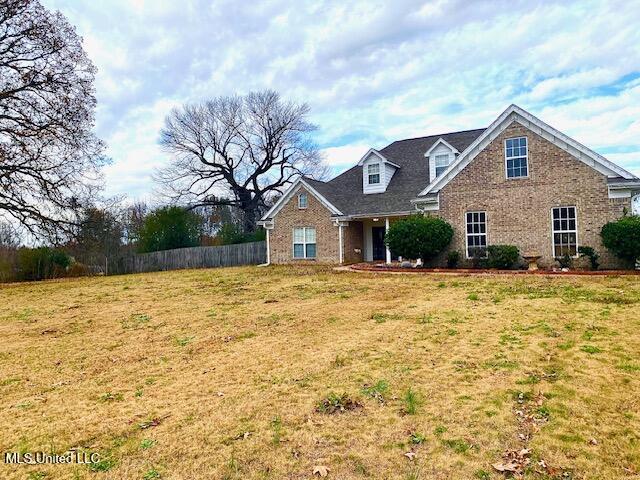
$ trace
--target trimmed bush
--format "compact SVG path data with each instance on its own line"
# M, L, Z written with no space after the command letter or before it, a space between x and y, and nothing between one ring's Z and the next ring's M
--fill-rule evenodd
M476 269L484 269L488 268L488 261L487 248L477 247L469 250L469 257L471 268Z
M460 258L460 253L457 251L450 251L447 256L447 268L453 269L457 268Z
M581 258L585 257L589 258L591 270L597 270L599 266L598 260L600 256L592 247L586 246L581 246L578 248L578 252Z
M487 264L489 268L502 269L510 269L514 267L519 258L519 251L517 247L513 245L490 245L487 250L488 255Z
M609 222L602 227L601 234L604 246L618 257L632 264L640 258L640 216L628 216L613 222Z
M437 217L425 217L421 215L413 215L391 224L385 238L385 243L393 253L404 258L415 259L420 258L424 262L435 257L447 247L453 236L453 229L449 223Z

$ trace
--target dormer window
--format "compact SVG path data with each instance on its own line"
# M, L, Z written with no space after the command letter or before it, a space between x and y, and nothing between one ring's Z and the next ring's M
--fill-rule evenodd
M428 159L429 182L433 182L437 177L441 176L454 161L456 157L460 152L452 145L442 138L439 138L427 151L425 155Z
M450 154L439 154L435 156L435 171L436 177L440 176L446 169L449 165L451 156Z
M370 185L375 185L380 184L380 165L381 164L377 163L367 165L368 183Z
M384 193L395 173L400 167L388 159L380 152L374 149L370 149L361 159L358 163L358 166L362 167L362 192L365 194L375 194Z
M300 193L298 196L298 208L301 209L306 209L308 205L308 197L306 193Z

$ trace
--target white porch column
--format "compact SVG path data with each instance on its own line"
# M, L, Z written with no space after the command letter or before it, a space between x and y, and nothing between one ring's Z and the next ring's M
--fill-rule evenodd
M342 264L344 263L344 257L343 236L343 225L340 221L338 224L339 232L339 263Z
M391 254L390 250L388 246L386 246L386 263L389 264L391 263ZM385 234L388 232L390 224L389 217L386 217L385 220Z

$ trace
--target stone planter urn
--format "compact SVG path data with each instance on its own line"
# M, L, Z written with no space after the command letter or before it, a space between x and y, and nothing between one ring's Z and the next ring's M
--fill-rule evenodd
M524 260L528 263L528 270L530 271L534 271L539 269L537 262L541 257L542 256L535 252L530 252L523 254L523 256Z

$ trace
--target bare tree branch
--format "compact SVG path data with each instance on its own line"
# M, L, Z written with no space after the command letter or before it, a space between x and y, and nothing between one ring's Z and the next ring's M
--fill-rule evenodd
M253 231L260 215L274 195L280 192L299 174L323 178L327 171L316 148L309 135L317 128L306 120L310 109L307 105L283 101L275 91L267 90L240 97L220 97L195 105L189 105L173 110L166 120L160 143L174 158L170 165L156 173L155 177L161 187L161 193L172 201L196 205L225 205L238 208L244 213L243 226L246 231Z
M101 184L100 168L106 161L102 154L104 146L92 133L96 103L93 86L95 69L82 48L81 41L75 30L59 12L52 13L43 8L37 0L3 0L0 4L0 217L16 221L37 237L47 236L54 239L77 224L81 206L94 197Z

